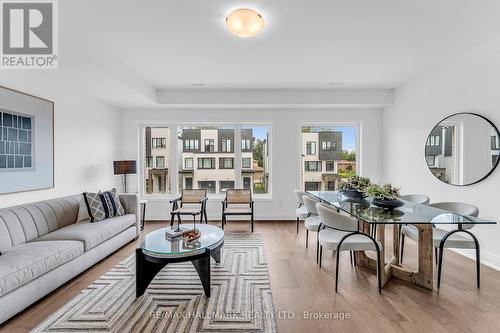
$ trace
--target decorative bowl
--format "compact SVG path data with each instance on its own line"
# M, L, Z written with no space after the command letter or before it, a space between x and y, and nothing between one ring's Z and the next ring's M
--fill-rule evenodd
M388 200L372 199L371 202L374 205L378 207L390 210L392 210L396 208L398 208L404 205L404 202L400 200Z
M362 199L366 197L366 194L363 192L357 190L351 189L350 190L346 190L339 192L343 195L349 198L354 199Z

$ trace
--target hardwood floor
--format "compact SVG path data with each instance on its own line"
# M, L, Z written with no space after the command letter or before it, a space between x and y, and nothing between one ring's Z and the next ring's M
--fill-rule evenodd
M263 233L271 280L275 309L279 311L278 332L488 332L500 332L500 272L482 266L482 287L479 291L475 286L475 267L473 261L446 250L443 268L443 278L441 290L432 292L394 279L389 282L379 295L377 291L375 275L360 268L356 270L350 266L348 252L341 254L339 294L334 293L334 278L335 260L331 251L324 251L322 270L316 266L315 234L310 235L310 247L305 249L305 233L302 225L297 236L295 222L256 222L255 231ZM139 241L131 243L67 283L0 327L0 332L25 332L30 330L119 262L133 253ZM416 268L416 245L408 240L405 249L405 265ZM304 312L312 314L326 313L331 316L345 314L344 319L304 319ZM228 222L226 231L249 231L249 223ZM163 226L164 222L147 222L145 233ZM285 318L294 314L295 318Z

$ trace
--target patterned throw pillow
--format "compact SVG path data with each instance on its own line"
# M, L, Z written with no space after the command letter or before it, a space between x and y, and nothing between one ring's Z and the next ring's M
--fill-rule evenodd
M116 189L112 189L111 191L92 193L85 192L83 194L88 211L89 216L91 222L101 221L108 218L118 216L126 214L121 204L118 196L116 193Z

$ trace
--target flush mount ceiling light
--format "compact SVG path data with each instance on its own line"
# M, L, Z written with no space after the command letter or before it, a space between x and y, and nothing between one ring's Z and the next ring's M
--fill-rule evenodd
M226 21L226 26L229 31L235 35L241 37L250 37L254 36L261 31L264 27L264 21L261 14L253 10L244 8L242 9L238 9L232 12L227 16Z

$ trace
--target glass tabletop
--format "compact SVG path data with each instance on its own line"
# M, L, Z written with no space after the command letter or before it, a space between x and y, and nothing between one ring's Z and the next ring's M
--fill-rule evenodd
M355 218L371 224L469 224L495 224L497 222L469 216L464 216L448 211L426 205L417 204L403 200L404 205L393 210L382 209L372 204L366 199L350 199L338 192L330 191L307 191L307 193L327 204L332 205L349 214Z
M170 240L166 238L166 231L173 229L170 227L166 227L155 230L145 235L144 239L141 243L140 246L144 253L163 256L176 255L193 255L202 252L207 248L211 249L216 247L223 241L224 235L224 231L220 228L212 225L196 223L196 227L201 233L200 239L190 242L186 242L181 238ZM182 224L181 228L191 229L193 228L193 224ZM174 225L173 230L177 227Z

